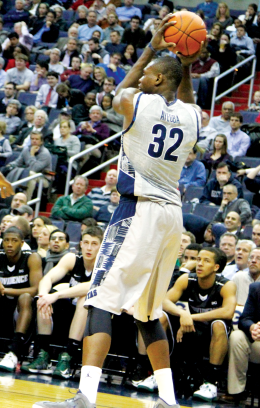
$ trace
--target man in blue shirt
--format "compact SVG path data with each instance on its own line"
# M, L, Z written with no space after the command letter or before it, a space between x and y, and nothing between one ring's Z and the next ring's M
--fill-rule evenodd
M241 114L237 112L236 112L232 114L231 113L230 122L230 131L225 133L226 137L227 137L228 147L228 152L235 160L235 157L240 156L245 156L248 148L250 144L250 137L244 132L240 130L240 128L243 122L243 118Z
M196 11L201 10L203 11L206 18L214 18L216 14L216 11L218 7L218 3L214 2L211 0L207 0L203 3L197 4Z
M181 173L181 176L179 182L180 185L184 186L184 191L186 190L188 186L192 185L193 186L204 186L206 182L206 171L204 165L200 161L196 160L197 150L196 146L195 145L189 154Z
M124 78L126 74L124 70L121 68L119 66L122 56L120 53L115 52L111 54L109 63L108 65L101 63L97 65L100 66L104 68L108 77L113 77L115 80L115 84L118 85Z
M133 16L137 16L141 18L139 19L142 19L142 14L140 9L136 7L133 6L134 0L125 0L125 6L121 7L117 7L116 10L117 16L118 14L119 21L123 22L127 22L130 21Z
M243 56L247 57L255 54L255 50L253 41L251 37L246 36L246 31L245 27L241 25L237 29L236 34L235 36L231 38L230 43L236 50L236 52L239 56L240 54Z
M78 39L83 41L87 41L91 39L94 31L98 31L102 34L100 39L102 42L103 38L103 30L97 24L97 20L98 16L96 11L91 9L88 13L87 18L88 23L83 25L79 26L78 31Z

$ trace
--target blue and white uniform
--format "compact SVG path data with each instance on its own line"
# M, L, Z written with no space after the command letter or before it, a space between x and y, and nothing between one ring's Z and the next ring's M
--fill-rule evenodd
M180 195L178 189L178 180L188 155L198 138L200 123L199 113L194 107L179 100L169 103L161 96L139 93L134 96L134 115L131 125L122 133L122 144L119 162L118 190L121 195L120 203L112 217L98 255L92 277L92 284L85 303L118 315L124 310L129 310L134 304L134 317L142 321L152 320L160 317L162 313L162 305L178 254L182 229L182 216Z

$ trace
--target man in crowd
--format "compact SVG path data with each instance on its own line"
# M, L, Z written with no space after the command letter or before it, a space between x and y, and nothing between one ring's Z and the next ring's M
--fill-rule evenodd
M222 134L230 130L230 124L229 119L230 121L230 115L234 112L235 108L234 103L230 101L229 101L222 103L222 112L220 116L213 117L211 118L209 123L210 127L214 128L218 133L222 133Z
M0 100L0 113L4 113L6 112L6 108L10 100L15 99L16 93L16 84L13 82L6 82L5 80L4 92L5 96Z
M204 165L204 164L197 160L196 161L197 154L197 150L196 146L194 146L189 154L185 163L185 165L182 170L181 175L179 182L180 185L184 187L184 191L186 191L187 187L192 186L204 186L206 182L206 171Z
M236 31L236 35L232 37L230 41L230 45L234 47L236 49L236 53L245 57L255 54L255 50L253 41L250 37L246 35L246 28L242 25L238 27Z
M38 108L46 107L49 108L56 108L58 99L58 92L57 94L56 89L59 79L59 75L57 72L53 71L49 71L47 75L47 84L42 85L40 88L36 98L35 105Z
M213 1L214 0L206 0L205 2L201 3L199 3L196 7L196 11L201 10L203 11L206 18L211 18L215 17L218 6L218 3Z
M94 82L91 76L93 72L93 69L91 64L81 64L81 66L80 75L71 75L68 80L69 83L71 88L80 90L81 91L85 94L94 88Z
M41 132L45 140L49 139L51 142L53 139L52 133L50 133L48 125L48 116L46 112L44 110L38 109L35 113L34 115L33 126L29 127L25 127L20 133L16 139L14 140L13 145L17 151L18 149L26 146L30 146L31 138L30 140L30 135L32 131L36 131Z
M16 209L13 210L14 215L22 216L24 218L30 223L32 221L33 217L33 209L28 205L24 204L22 205Z
M257 245L255 246L260 247L260 222L258 221L257 220L254 224L252 232L252 241Z
M225 134L227 138L228 149L227 149L229 154L235 159L238 156L245 156L248 148L250 144L250 137L244 132L240 130L241 125L242 127L243 119L241 113L235 112L230 115L230 125L231 131L226 132Z
M58 40L59 34L59 28L55 23L56 16L56 12L53 10L49 10L46 16L46 19L43 24L39 31L36 32L33 37L34 39L34 43L36 44L39 42L52 42L52 43Z
M120 36L122 36L124 31L123 27L121 27L118 23L118 17L116 13L114 12L109 12L108 16L107 17L107 23L109 24L108 26L103 32L104 37L103 38L103 45L108 42L110 41L110 34L115 30L119 32Z
M27 48L23 45L19 43L19 35L15 32L11 32L8 37L9 41L6 45L3 52L3 56L6 60L13 59L15 58L14 53L16 47L19 47L21 51L22 54L29 56L29 53Z
M89 119L89 111L91 107L95 105L96 97L96 93L93 91L89 91L85 96L84 100L84 104L80 104L80 103L74 106L72 110L72 118L75 123L76 126L81 122Z
M97 13L95 10L91 10L88 12L87 19L87 24L84 24L78 27L78 36L79 40L88 41L92 36L94 31L99 31L101 34L101 42L103 39L103 30L97 24Z
M15 7L11 7L9 11L4 15L4 21L5 25L7 24L8 26L12 28L15 23L18 22L23 21L28 24L29 18L29 13L25 8L25 2L22 0L16 0L15 3Z
M9 69L7 72L6 80L6 84L10 82L14 82L16 85L16 90L19 91L28 91L30 87L31 82L33 79L33 72L27 68L26 69L26 64L28 61L28 57L25 55L21 54L17 54L15 57L15 63L16 67L14 68Z
M119 31L117 30L113 30L110 34L110 40L106 43L105 48L105 49L110 55L113 53L119 53L123 55L124 51L126 47L126 44L121 43L121 35Z
M94 63L92 64L96 65L100 63L108 64L109 62L109 55L107 51L104 48L100 47L99 40L98 38L92 37L88 42L89 49L90 50L86 52L85 58L85 62L90 63Z
M237 187L232 184L228 184L223 187L223 198L219 209L213 219L214 222L224 222L225 219L228 213L233 212L237 212L240 216L241 222L243 226L251 223L252 217L251 209L249 204L246 200L242 198L238 199L238 194Z
M238 237L235 235L229 232L225 232L220 238L220 243L219 247L225 254L227 258L227 264L225 265L234 265L235 263L235 251L236 245L238 241Z
M134 6L133 7L134 1L135 0L125 0L124 4L125 5L121 7L117 7L116 10L117 16L118 14L119 21L125 23L125 22L129 22L130 20L133 16L138 16L141 20L142 18L142 14L140 9Z
M107 172L105 180L105 184L102 188L97 187L92 189L90 193L88 193L88 198L90 198L93 204L93 208L98 211L100 208L102 206L110 203L110 199L111 191L113 187L116 187L117 181L117 171L113 169L112 169Z
M244 272L248 272L248 262L251 251L256 248L255 244L252 241L248 240L239 240L236 246L235 253L235 264L233 265L229 265L225 267L222 273L222 275L228 279L232 279L239 271Z
M59 356L58 363L53 373L54 376L60 377L66 379L71 376L72 357L75 358L82 339L85 327L82 323L86 321L87 315L87 311L83 306L86 295L90 286L90 281L96 257L102 241L103 233L99 227L90 227L83 232L80 246L83 254L79 256L72 253L68 253L61 258L57 265L48 272L41 281L39 285L39 299L37 303L37 320L38 332L36 343L39 350L38 356L31 364L21 367L24 371L37 374L52 374L49 350L49 346L52 332L52 317L53 315L54 329L66 312L66 326L69 331L68 336L67 347ZM50 238L50 248L55 248L59 238L65 242L66 233L59 231L53 231ZM54 284L64 281L69 282L69 288L51 293L50 292Z
M175 334L176 344L175 352L179 359L179 364L184 358L190 370L189 375L195 374L202 363L205 350L209 350L209 364L204 374L204 383L193 395L193 397L209 401L213 401L217 396L217 388L215 384L220 380L222 372L222 365L226 354L228 350L228 336L231 330L231 323L236 304L236 299L235 295L236 291L235 284L222 276L216 275L223 271L226 263L226 256L222 251L216 248L205 248L200 251L198 255L196 269L196 274L184 274L177 280L173 288L169 290L163 303L164 310L168 313ZM175 305L179 300L188 302L189 310L185 310ZM179 317L178 319L171 315Z
M224 224L227 230L227 232L229 232L235 235L239 238L241 237L240 228L241 230L241 219L238 213L234 211L232 211L228 213L224 221Z
M6 124L6 128L5 135L9 136L17 132L19 127L21 123L21 119L18 116L21 107L21 103L18 100L14 99L10 99L6 108L6 113L1 113L0 116L0 120L5 122Z
M124 70L119 66L122 58L121 54L117 52L115 52L110 55L109 63L108 65L102 63L97 65L104 68L108 77L113 77L115 80L116 85L117 85L124 79L126 74Z
M99 106L100 106L103 98L106 94L109 94L114 95L115 93L115 79L112 77L108 77L104 79L103 88L102 86L102 91L97 93L96 97L96 101Z
M33 75L33 80L31 81L30 92L38 92L42 85L47 84L48 62L47 64L47 61L38 61Z
M127 44L132 44L137 48L144 48L146 44L145 32L144 31L140 26L142 20L138 16L134 15L136 16L131 17L130 23L130 27L125 29L122 38L121 42Z
M50 59L48 67L50 72L54 71L55 72L59 75L61 75L64 71L64 66L61 64L60 59L61 52L60 51L58 48L53 48L50 53Z
M6 354L0 363L0 369L8 371L15 371L22 354L26 335L29 331L33 314L32 306L33 298L38 293L38 285L42 275L42 264L40 256L36 253L26 252L21 251L24 240L22 233L17 227L10 227L3 233L3 250L0 254L1 261L0 274L0 284L1 294L0 301L2 313L2 322L1 327L3 331L1 336L5 338L7 332L7 337L12 338L10 352ZM16 324L15 331L13 334L13 315L17 307L18 313L18 318Z
M27 197L25 193L24 193L21 192L14 195L11 202L10 208L5 208L1 210L0 211L0 223L5 215L10 215L14 216L15 214L13 211L23 205L26 205L27 203Z
M92 217L92 213L93 207L91 199L86 196L85 195L88 185L88 180L81 176L77 176L74 180L72 187L72 194L68 196L59 197L52 209L51 214L52 218L61 218L68 221L81 221L87 217Z
M215 137L218 133L216 130L209 125L210 118L206 111L202 111L201 115L202 119L202 124L199 135L199 142L196 144L200 147L206 150L207 152L213 145L213 141Z
M79 57L79 53L77 49L78 47L78 43L77 39L73 38L69 38L67 44L66 49L61 52L60 59L61 62L64 67L68 68L72 66L72 61L73 57Z
M67 69L61 74L60 78L62 82L66 81L72 75L80 75L80 68L81 62L82 62L80 57L79 56L75 56L72 58L71 67L72 68Z
M238 198L242 198L243 196L242 186L240 182L233 176L228 165L224 162L222 162L217 165L216 174L215 178L209 181L204 188L203 193L200 199L201 203L213 205L221 205L223 193L223 187L228 184L234 184L237 188L238 194Z

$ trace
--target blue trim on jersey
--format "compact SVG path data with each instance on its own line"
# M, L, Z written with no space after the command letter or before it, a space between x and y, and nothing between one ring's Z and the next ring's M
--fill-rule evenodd
M124 197L126 196L121 196L119 205L114 212L110 221L109 226L117 223L123 220L134 216L136 209L137 199L138 198L134 196Z
M119 173L117 185L117 189L120 194L127 195L133 195L134 193L135 178L132 177L128 174L119 169Z
M122 131L122 136L127 132L128 132L133 125L136 119L137 110L139 105L140 99L143 94L142 91L138 96L134 111L133 117L132 121L128 127L128 128Z
M177 98L174 99L174 101L170 102L167 101L163 95L159 94L157 95L160 96L164 101L167 106L170 106L176 103L177 102Z
M199 124L198 115L195 109L193 108L195 113L197 124L197 141L196 144L199 140Z

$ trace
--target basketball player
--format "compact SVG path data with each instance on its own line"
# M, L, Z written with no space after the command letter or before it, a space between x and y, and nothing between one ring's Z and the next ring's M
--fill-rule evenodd
M15 371L18 361L21 356L26 334L29 328L33 314L32 301L38 290L38 285L42 275L42 264L40 256L36 253L21 250L24 241L22 232L16 227L10 227L3 233L3 249L0 253L0 297L1 319L1 337L4 329L8 336L12 338L11 351L4 356L0 363L0 369L8 371ZM18 314L14 336L13 333L13 316L16 309Z
M182 66L173 57L165 57L153 60L156 52L175 45L165 42L163 36L165 29L174 24L167 21L174 15L170 14L161 22L158 30L132 69L119 86L112 104L117 113L124 115L124 126L118 183L118 190L121 195L120 203L114 214L106 231L94 269L91 288L87 296L86 304L89 308L88 317L83 345L83 359L79 391L74 398L61 403L43 402L35 403L32 407L63 408L94 408L103 364L111 344L111 314L118 314L134 305L134 315L138 327L142 334L159 388L159 401L155 404L156 408L177 407L173 386L169 357L169 349L167 339L159 321L162 311L162 304L178 254L182 229L182 217L180 196L177 189L181 171L189 153L196 142L200 120L198 110L190 104L194 103L189 66L198 57L188 58L180 57L183 62ZM176 100L177 87L180 100Z

